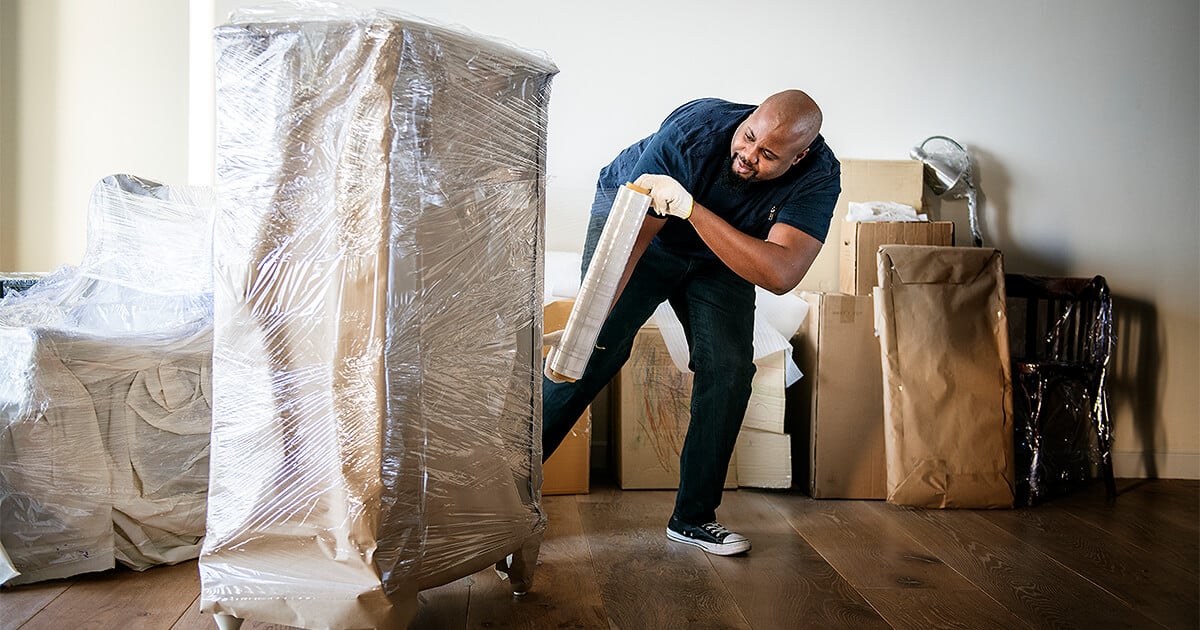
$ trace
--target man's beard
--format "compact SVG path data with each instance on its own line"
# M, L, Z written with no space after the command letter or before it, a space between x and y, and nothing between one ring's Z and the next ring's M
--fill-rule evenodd
M743 193L752 187L755 182L755 174L748 178L742 178L734 172L733 167L735 157L731 154L725 160L719 177L716 183L723 188L734 192Z

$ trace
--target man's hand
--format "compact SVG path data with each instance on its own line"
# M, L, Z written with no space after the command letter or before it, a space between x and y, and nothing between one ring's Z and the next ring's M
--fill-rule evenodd
M678 182L670 176L653 174L642 174L633 184L650 191L651 205L655 212L661 216L673 216L686 220L690 218L693 207L693 199L691 194Z
M551 369L550 365L558 351L558 347L561 342L564 330L559 330L553 332L544 334L543 338L544 354L545 358L544 363L544 375L553 382L558 383L566 382L566 379Z

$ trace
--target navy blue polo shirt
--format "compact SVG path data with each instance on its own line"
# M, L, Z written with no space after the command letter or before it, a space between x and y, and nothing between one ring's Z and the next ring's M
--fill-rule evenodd
M686 103L668 116L656 132L625 149L609 164L600 171L592 214L608 214L619 187L645 173L670 175L692 194L695 200L742 232L764 240L774 223L781 222L796 228L824 243L840 190L840 164L819 134L810 146L808 154L780 177L737 189L717 184L730 152L735 129L758 107L706 97ZM654 242L672 251L715 258L688 221L671 218L656 237Z

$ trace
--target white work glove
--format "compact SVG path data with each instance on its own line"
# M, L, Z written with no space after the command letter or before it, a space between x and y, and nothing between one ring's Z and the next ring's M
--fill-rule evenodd
M552 370L550 366L558 350L564 330L559 330L543 335L543 345L545 349L544 353L545 357L543 374L550 380L555 383L560 383L568 381Z
M667 175L643 174L635 180L634 185L649 190L653 210L660 216L673 216L686 220L690 218L694 204L692 196L679 182Z

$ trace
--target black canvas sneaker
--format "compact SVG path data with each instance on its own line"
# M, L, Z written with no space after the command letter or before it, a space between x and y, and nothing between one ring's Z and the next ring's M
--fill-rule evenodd
M672 516L666 531L667 537L671 540L699 547L708 553L725 556L746 552L751 548L751 542L745 537L727 529L719 523L715 521L698 526L685 523Z

